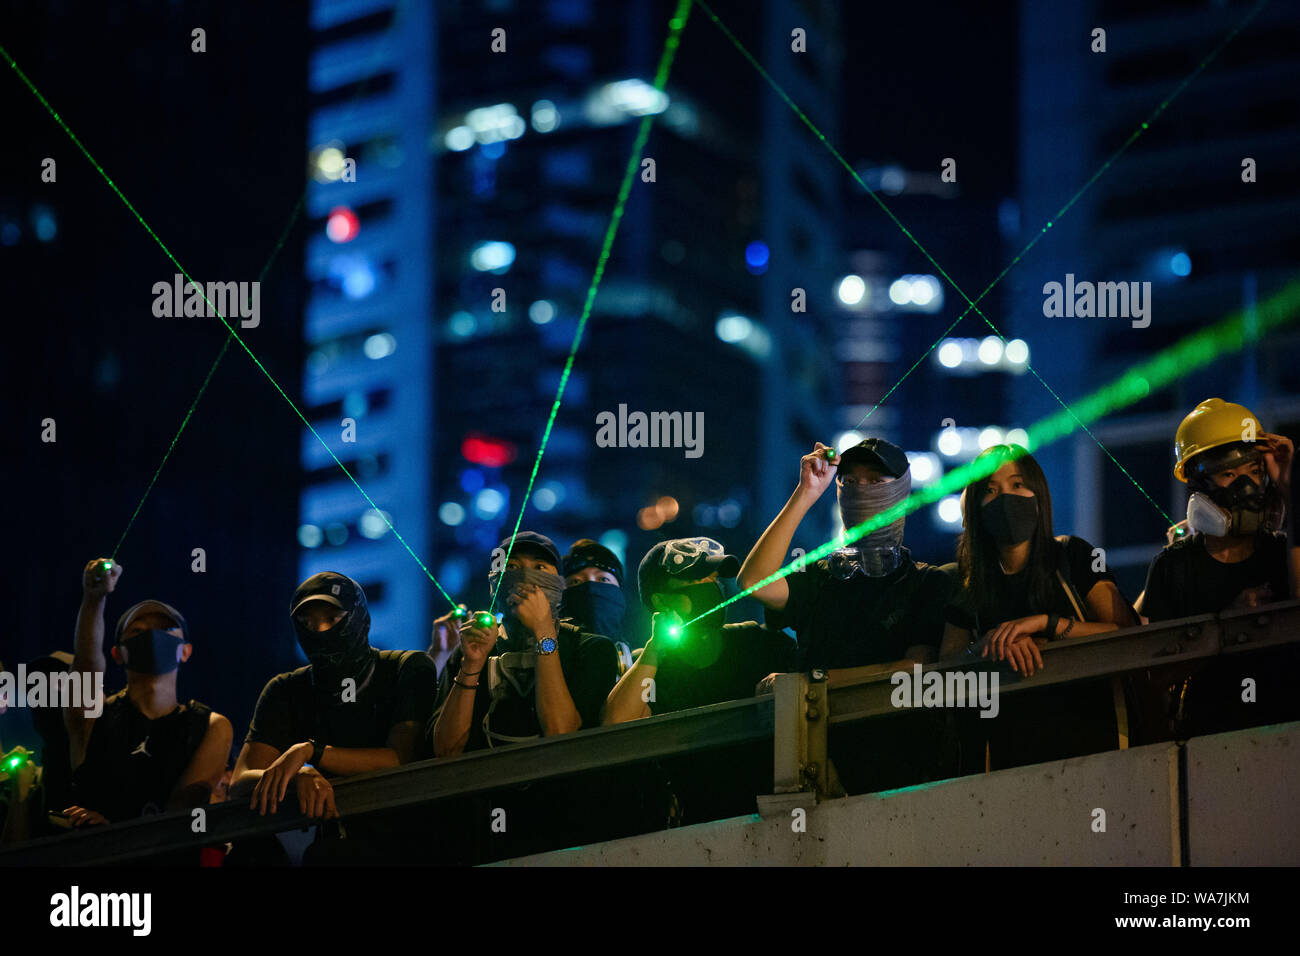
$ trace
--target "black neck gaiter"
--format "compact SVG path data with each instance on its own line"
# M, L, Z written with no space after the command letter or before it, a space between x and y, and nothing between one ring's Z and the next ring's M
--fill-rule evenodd
M569 618L583 631L608 637L614 640L621 640L626 606L622 589L616 584L589 581L565 587L559 615Z
M374 665L375 653L368 644L369 614L366 608L358 606L353 608L329 629L322 631L309 630L296 617L292 619L298 642L312 666L312 679L317 692L332 699L340 698L344 690L343 681L350 678L355 682L355 690L359 690L369 677Z

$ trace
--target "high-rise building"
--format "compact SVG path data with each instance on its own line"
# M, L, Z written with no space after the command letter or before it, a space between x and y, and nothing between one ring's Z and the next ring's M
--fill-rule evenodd
M1062 398L1069 402L1182 337L1267 297L1294 273L1300 245L1300 204L1293 187L1300 158L1300 13L1293 5L1268 5L1198 73L1203 61L1258 3L1103 2L1021 6L1021 235L1012 243L1018 248L1050 220L1053 228L1008 278L1016 311L1007 331L1029 342L1034 367ZM1056 496L1057 531L1070 531L1103 546L1130 599L1141 591L1146 565L1163 540L1167 524L1185 517L1185 490L1172 476L1174 432L1182 417L1204 398L1218 396L1248 404L1272 431L1300 422L1300 341L1290 332L1220 359L1093 428L1105 451L1083 431L1038 453ZM1150 283L1144 316L1044 317L1045 283L1066 281ZM1034 419L1061 408L1033 376L1022 376L1011 391L1011 406ZM1134 132L1141 134L1062 217L1055 214ZM1145 130L1142 123L1163 103L1169 103Z
M522 524L566 544L579 537L598 537L632 564L659 537L709 533L743 555L788 494L803 448L818 431L836 382L828 373L836 235L834 174L797 118L698 10L689 20L664 93L651 84L675 4L662 0L606 5L584 0L437 4L435 9L321 1L312 14L319 42L312 60L312 91L323 100L312 121L311 147L324 180L310 199L322 233L308 246L307 401L321 432L453 599L484 599L489 553L515 522L548 421L552 429ZM306 434L302 455L310 480L302 500L303 573L337 566L372 588L377 642L417 646L443 599L316 440ZM729 26L825 130L835 131L838 50L832 6L768 0L760 16ZM552 406L640 120L649 113L656 119L638 169L558 414ZM597 415L664 412L684 426L681 448L602 447L597 441ZM794 27L804 28L815 56L791 50ZM806 290L807 311L791 311L796 288ZM357 159L356 182L346 182L345 159ZM348 419L355 423L355 443L340 439Z

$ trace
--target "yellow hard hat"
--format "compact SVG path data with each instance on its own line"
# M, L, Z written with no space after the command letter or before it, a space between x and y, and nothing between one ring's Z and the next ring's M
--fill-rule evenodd
M1175 477L1186 483L1184 468L1189 459L1202 452L1231 443L1253 440L1263 432L1263 426L1255 415L1246 407L1217 398L1211 398L1200 403L1182 422L1176 431L1175 446L1176 464L1174 470Z

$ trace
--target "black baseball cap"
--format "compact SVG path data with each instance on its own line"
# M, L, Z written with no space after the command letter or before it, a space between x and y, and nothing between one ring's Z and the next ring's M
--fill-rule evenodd
M617 556L608 548L591 539L581 539L574 542L569 551L564 557L562 572L566 577L585 568L594 567L613 574L621 587L624 577L624 568Z
M146 613L157 614L168 618L182 630L184 643L190 643L188 627L184 617L175 608L161 601L150 599L137 603L122 614L117 623L115 631L115 641L120 644L125 634L126 629L135 618Z
M318 600L331 604L345 611L350 611L356 607L368 608L365 594L361 586L351 578L336 572L321 572L305 580L297 587L291 600L290 616L295 615L302 606L311 601Z
M663 592L667 583L672 580L696 581L717 572L720 578L734 578L739 572L742 563L736 556L725 553L723 546L715 540L706 537L663 540L651 548L641 561L638 570L638 587L642 603L653 610L650 598L652 594Z
M866 439L841 453L835 462L840 469L853 464L863 464L879 469L893 478L900 478L909 469L909 462L903 450L884 439L872 437Z
M499 547L508 554L513 554L523 550L528 550L549 560L558 571L562 567L562 563L559 550L551 539L539 533L528 531L515 534L513 549L509 537L502 539Z

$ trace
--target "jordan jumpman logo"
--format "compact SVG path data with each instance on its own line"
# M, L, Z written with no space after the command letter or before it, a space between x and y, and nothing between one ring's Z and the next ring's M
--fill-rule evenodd
M150 737L146 736L131 753L130 755L142 754L146 756L151 756L147 749L147 744Z

